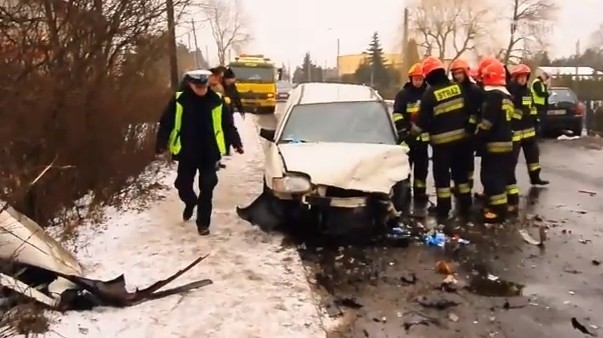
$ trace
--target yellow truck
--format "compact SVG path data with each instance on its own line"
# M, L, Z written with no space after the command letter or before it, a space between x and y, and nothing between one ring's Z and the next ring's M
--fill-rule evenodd
M229 66L233 71L237 80L237 87L240 95L244 110L247 112L258 114L274 114L276 103L276 81L281 78L282 70L275 67L274 63L263 55L253 55L243 54L235 57L235 61L231 62Z

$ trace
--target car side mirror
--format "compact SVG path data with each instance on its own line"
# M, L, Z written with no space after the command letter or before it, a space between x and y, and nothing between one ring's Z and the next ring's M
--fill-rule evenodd
M260 137L270 142L274 142L275 132L275 130L261 128L259 133Z

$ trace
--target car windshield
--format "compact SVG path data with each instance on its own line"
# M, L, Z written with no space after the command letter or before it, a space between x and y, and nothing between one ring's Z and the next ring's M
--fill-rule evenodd
M275 71L274 67L243 67L237 66L231 68L235 75L238 82L245 83L243 82L264 83L273 83L275 80Z
M549 98L549 104L552 104L562 102L569 102L573 103L578 101L578 100L574 92L569 89L552 89Z
M298 105L293 108L283 129L279 143L302 142L331 142L354 143L385 144L396 144L396 137L387 111L381 102L373 101L369 102L344 102Z

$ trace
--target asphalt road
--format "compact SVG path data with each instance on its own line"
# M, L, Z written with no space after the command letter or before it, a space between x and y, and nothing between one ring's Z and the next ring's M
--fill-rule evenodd
M586 337L572 326L571 317L575 318L594 334L603 323L603 266L597 265L603 258L603 171L603 139L584 138L576 140L545 140L541 145L541 160L544 178L552 182L547 188L530 190L524 161L519 164L518 173L524 196L522 217L501 229L486 229L479 225L459 227L455 232L471 241L470 245L447 245L443 248L425 246L417 242L406 248L382 247L358 248L303 248L300 252L310 279L321 298L323 308L341 323L328 332L328 337L508 337L518 338L561 337ZM458 282L450 289L442 291L441 284L446 276L435 270L437 261L445 261ZM540 227L547 230L544 247L538 247L523 240L518 231L524 228L537 239ZM417 282L409 281L414 274Z
M603 260L603 226L599 220L603 220L603 139L586 137L576 140L544 140L540 145L543 177L552 183L546 188L530 189L525 162L521 157L517 172L522 191L522 216L502 229L486 229L481 225L459 227L456 231L460 236L471 241L470 245L447 245L443 248L426 246L418 241L405 248L379 246L360 248L313 248L305 245L299 249L308 277L320 299L323 309L336 325L329 329L328 337L502 337L517 338L562 337L566 338L587 336L572 327L571 319L575 318L594 334L603 326L603 266L597 264ZM454 273L457 284L446 291L441 288L445 276L437 271L436 263L443 260ZM546 229L546 240L543 248L527 243L518 232L524 229L537 239L540 228ZM262 116L257 121L261 127L274 127L273 116ZM435 303L436 308L425 306L426 302ZM417 277L415 283L408 283L413 275ZM424 220L428 228L434 221Z

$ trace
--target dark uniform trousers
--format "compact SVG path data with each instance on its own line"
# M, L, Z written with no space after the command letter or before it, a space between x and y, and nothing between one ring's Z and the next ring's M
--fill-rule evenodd
M454 181L456 194L459 204L459 208L462 213L468 213L471 205L471 189L469 185L467 174L467 164L466 160L467 152L466 140L459 140L448 143L438 144L432 144L433 152L433 175L436 187L437 205L437 216L440 218L446 218L452 208L452 191L450 187L450 180Z
M521 150L521 132L517 131L513 131L513 145L512 152L508 166L508 179L506 187L507 201L508 206L518 206L519 202L519 188L517 183L516 174L516 169L518 161L519 154Z
M508 177L510 169L513 165L513 153L512 148L507 151L501 151L490 147L491 143L486 146L488 146L482 154L480 175L482 184L484 188L484 194L487 198L487 208L492 212L496 214L501 222L506 218L508 202L507 193L507 188L509 184L509 178Z
M428 199L426 191L426 182L429 166L429 157L428 152L429 142L428 144L429 138L427 133L420 134L416 140L410 143L409 160L413 170L413 199L418 202L426 203Z
M539 161L539 147L538 142L534 128L530 129L532 130L527 130L523 133L521 141L521 148L523 151L528 170L529 177L532 182L537 181L540 177L541 167Z
M197 205L197 224L209 227L211 219L213 192L218 182L218 178L216 168L208 168L185 162L179 160L177 171L177 177L175 181L175 186L178 191L179 198L187 205ZM195 177L198 171L199 174L198 183L200 191L198 197L193 188Z

